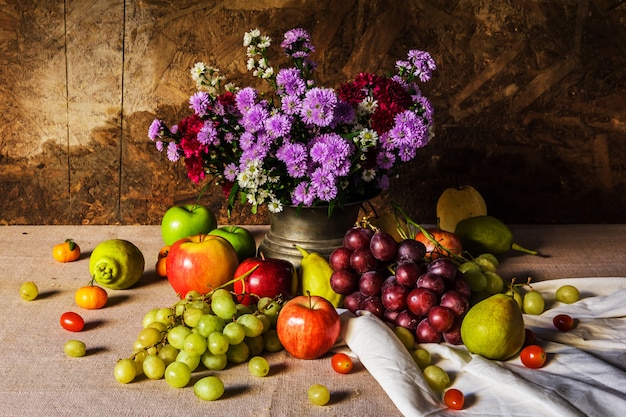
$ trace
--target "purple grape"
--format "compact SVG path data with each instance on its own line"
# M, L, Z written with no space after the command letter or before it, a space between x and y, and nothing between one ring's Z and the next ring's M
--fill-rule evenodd
M409 288L415 288L418 279L425 271L423 264L410 261L403 261L398 263L396 267L396 277L398 281L403 285Z
M358 287L363 294L367 296L375 296L380 295L384 281L385 281L386 277L383 273L378 270L374 270L365 272L360 276Z
M416 284L420 288L428 288L432 290L440 296L444 293L446 287L444 279L440 275L434 274L430 272L426 272L419 277Z
M406 328L410 330L415 331L420 320L420 318L408 310L403 310L398 312L395 319L395 324Z
M375 296L371 296L365 298L360 304L359 309L371 312L373 314L378 317L382 319L383 318L385 309L383 305L380 297Z
M343 302L343 306L347 309L353 313L356 313L360 308L361 304L366 297L359 291L352 292L354 293L346 295Z
M398 262L407 261L411 261L418 262L422 261L426 253L426 248L423 243L413 239L406 239L398 243L396 253L396 259Z
M389 310L400 311L407 308L407 296L409 289L400 283L393 277L389 277L383 286L381 292L381 300L384 307Z
M330 285L333 290L337 293L343 295L347 295L357 290L359 285L359 275L355 271L348 269L343 269L332 272L330 279Z
M343 246L351 250L355 250L365 248L369 248L370 241L374 233L371 229L358 227L353 227L347 231L344 235Z
M378 231L371 238L369 247L371 252L376 259L383 262L389 261L393 259L396 255L397 247L398 245L395 239L389 233L382 231Z
M353 251L350 258L350 265L352 269L361 274L371 270L375 270L378 265L378 262L369 249L370 248L361 248Z

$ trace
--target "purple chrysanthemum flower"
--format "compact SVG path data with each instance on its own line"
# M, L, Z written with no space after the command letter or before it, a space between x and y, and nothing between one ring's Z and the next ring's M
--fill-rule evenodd
M155 146L158 151L161 152L164 150L164 146L165 146L163 141L159 140L158 139L155 143Z
M296 28L285 32L283 41L281 42L281 46L286 54L294 58L306 58L310 53L315 51L315 48L311 41L309 33L305 30L301 28Z
M317 167L311 175L311 187L317 198L323 201L330 201L336 198L338 190L335 184L335 176L331 172L321 167Z
M238 171L236 164L232 163L230 163L225 166L223 173L225 179L231 182L234 182L239 172Z
M302 181L294 187L292 194L292 205L298 205L302 204L306 206L311 206L314 201L314 196L309 189L310 187L308 181Z
M201 117L207 114L208 107L210 103L210 97L207 92L199 91L192 95L189 100L190 107L197 115Z
M317 137L311 147L310 152L311 159L329 171L333 172L337 175L342 176L347 174L345 161L349 161L352 150L352 145L346 140L337 134L329 133ZM349 162L348 167L349 170Z
M265 132L272 138L277 138L286 136L289 134L291 127L291 120L288 116L278 113L273 115L266 120L264 124Z
M328 126L333 121L334 113L334 109L338 101L336 93L333 89L315 87L309 90L308 90L302 103L302 108L300 113L305 123L323 127Z
M211 121L205 121L203 126L198 133L197 138L200 143L204 145L213 145L217 146L219 143L218 133Z
M238 92L235 97L236 106L240 113L244 113L254 105L256 100L257 94L256 90L251 87L245 87Z
M390 152L382 151L378 153L376 159L376 163L378 168L384 170L390 170L394 166L396 159L394 154Z
M256 141L256 137L250 132L244 132L239 139L239 145L242 150L244 150L248 149L253 146Z
M332 122L331 126L335 126L343 124L351 124L355 122L356 118L356 112L354 107L348 103L341 101L339 101L335 107L334 114L334 119Z
M162 121L158 119L154 119L150 126L148 131L148 135L149 139L153 141L158 138L159 138L161 134L161 130L163 129L163 123Z
M410 63L414 68L414 72L413 75L419 78L423 83L431 79L432 73L436 68L436 64L434 60L429 53L425 51L415 50L410 50L408 53L408 59Z
M287 142L280 147L276 153L276 157L285 164L289 175L294 178L300 178L305 176L307 172L307 166L306 162L307 158L307 151L305 146L300 143L291 143Z
M306 82L302 79L300 71L296 68L287 68L285 69L281 69L277 75L276 79L277 87L277 94L281 95L285 94L290 95L300 95L304 93L306 88Z
M167 155L169 160L173 162L177 162L180 157L179 153L178 152L178 147L176 143L174 142L169 142L168 144L167 151Z
M388 189L390 184L389 177L387 177L389 176L382 174L378 180L378 185L379 189L384 190Z
M248 111L243 113L241 123L246 131L254 133L264 128L263 127L264 121L268 118L269 114L266 108L265 108L259 104L254 104Z
M282 97L281 102L281 109L285 114L290 115L296 115L300 113L302 106L302 102L299 96L293 95L287 95Z

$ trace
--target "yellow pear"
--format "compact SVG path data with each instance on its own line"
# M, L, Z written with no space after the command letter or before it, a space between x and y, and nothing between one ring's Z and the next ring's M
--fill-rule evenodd
M525 328L521 310L514 298L504 294L500 293L489 297L477 303L468 311L461 324L461 335L463 343L470 352L495 360L506 360L520 351L525 339Z
M458 222L468 218L487 214L487 207L484 198L473 186L467 185L456 187L451 187L444 190L437 201L436 212L440 229L450 232L454 232Z

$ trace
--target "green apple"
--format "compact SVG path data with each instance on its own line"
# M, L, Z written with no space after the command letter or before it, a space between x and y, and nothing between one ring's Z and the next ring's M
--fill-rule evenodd
M193 235L202 233L205 234L217 227L216 217L211 210L204 206L196 204L188 204L186 205L174 206L168 209L162 218L161 229L163 239L166 246L170 246L178 240Z
M211 230L208 234L222 237L229 241L237 253L240 262L248 258L256 256L256 240L250 231L246 228L232 225L224 226Z

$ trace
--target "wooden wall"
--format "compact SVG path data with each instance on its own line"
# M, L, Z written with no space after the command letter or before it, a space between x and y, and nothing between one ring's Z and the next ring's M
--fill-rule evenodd
M626 4L618 0L443 0L208 0L89 0L42 1L0 0L0 224L157 224L170 204L194 201L200 190L187 181L183 166L169 163L147 139L147 128L155 116L173 122L188 114L187 100L193 89L188 70L198 60L220 67L237 84L248 83L241 40L244 32L257 27L277 41L285 30L302 26L311 32L317 47L319 81L330 86L344 82L360 71L392 72L394 62L415 48L431 51L439 66L434 80L423 88L436 106L436 138L374 204L382 211L393 197L419 222L433 222L436 199L444 188L458 184L473 184L486 197L490 212L512 223L621 223L626 221ZM217 212L220 222L265 223L266 214L250 217L246 206L227 220L221 193L212 186L201 200Z

